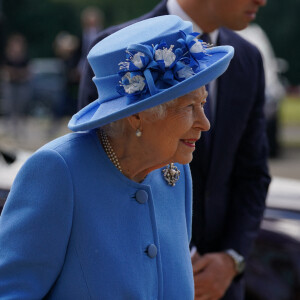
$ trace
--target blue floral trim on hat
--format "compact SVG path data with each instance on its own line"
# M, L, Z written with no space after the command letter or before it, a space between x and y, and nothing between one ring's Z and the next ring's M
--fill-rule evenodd
M149 46L150 45L135 44L128 47L126 51L126 61L119 63L120 68L119 75L121 79L120 84L116 87L118 92L122 95L126 95L130 101L135 101L143 98L148 94L153 95L191 77L200 71L201 67L199 60L204 60L206 55L207 44L201 40L196 39L199 34L195 32L188 34L181 31L182 38L176 40L180 46L176 49L174 45L168 45L164 40L160 44Z

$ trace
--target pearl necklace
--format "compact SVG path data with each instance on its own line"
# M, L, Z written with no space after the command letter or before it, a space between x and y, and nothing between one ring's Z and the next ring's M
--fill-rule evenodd
M103 130L99 129L97 132L99 138L109 159L120 172L123 173L118 159L110 143L107 135Z
M103 130L99 129L98 131L97 129L97 135L102 144L105 151L107 155L110 160L119 171L123 174L123 172L118 159L110 143L107 135ZM172 163L170 164L169 164L167 168L162 170L163 176L164 178L170 186L175 186L176 182L179 180L180 172L176 166Z

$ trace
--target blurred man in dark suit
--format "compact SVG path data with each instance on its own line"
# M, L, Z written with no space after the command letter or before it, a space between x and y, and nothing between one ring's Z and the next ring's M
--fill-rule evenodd
M240 300L244 298L243 275L244 265L258 232L265 206L265 200L270 179L267 164L267 144L265 132L265 121L263 112L264 100L264 75L261 57L256 48L235 34L232 30L242 30L254 19L259 8L266 4L266 0L169 0L160 2L151 12L135 20L107 29L99 34L93 45L113 32L139 20L166 14L174 14L193 23L194 30L201 34L200 38L216 45L228 44L235 48L235 55L228 70L217 81L210 83L208 102L206 106L207 113L210 117L211 130L201 138L196 148L191 166L194 190L194 204L192 261L193 261L195 285L195 299L206 300L222 299L231 300ZM93 73L90 67L86 64L80 87L79 109L97 98L96 88L92 82Z

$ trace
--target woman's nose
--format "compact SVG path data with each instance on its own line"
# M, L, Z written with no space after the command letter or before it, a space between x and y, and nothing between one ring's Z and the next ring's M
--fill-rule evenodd
M208 131L210 128L210 122L207 117L205 113L203 108L201 107L198 111L196 117L195 124L194 122L194 127L195 127L202 131Z
M208 131L210 128L210 122L206 116L204 112L204 117L202 127L202 129L200 130L204 131Z
M261 6L265 6L267 2L267 0L254 0L254 3L255 1L257 5Z

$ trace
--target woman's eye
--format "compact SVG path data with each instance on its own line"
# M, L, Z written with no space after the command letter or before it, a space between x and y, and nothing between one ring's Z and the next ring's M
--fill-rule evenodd
M193 111L197 108L194 107L197 107L193 104L190 104L188 107L189 110Z
M190 109L194 107L194 105L192 104L188 104L183 107L185 109Z

